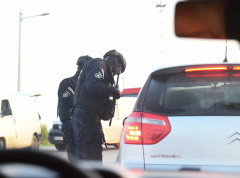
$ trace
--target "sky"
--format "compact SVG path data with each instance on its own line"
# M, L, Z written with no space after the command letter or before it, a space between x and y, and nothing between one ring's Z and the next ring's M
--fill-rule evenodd
M89 55L95 58L103 56L108 50L115 49L122 53L127 62L127 66L126 71L120 76L120 89L132 87L141 87L149 74L154 68L171 65L189 63L216 62L220 62L224 59L226 42L218 40L199 40L179 39L175 37L173 25L173 15L174 1L161 1L167 6L161 9L155 7L161 0L46 0L2 0L0 3L0 20L1 24L0 33L0 81L1 83L0 92L17 92L19 42L19 36L21 36L21 91L36 92L44 94L38 100L38 106L44 122L51 126L51 122L56 118L57 96L58 85L62 79L73 75L77 69L76 62L79 56L85 55ZM234 62L239 62L239 44L235 42L228 42L228 58ZM51 14L47 16L39 16L28 18L24 18L21 23L21 34L19 34L19 13L23 13L22 17L27 17L44 13Z

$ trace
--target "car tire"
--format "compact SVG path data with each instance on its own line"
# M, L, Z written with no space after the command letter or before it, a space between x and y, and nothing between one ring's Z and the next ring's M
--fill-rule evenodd
M37 137L34 135L33 134L32 143L30 147L30 151L37 152L39 151L39 143Z
M66 145L64 144L55 144L55 148L59 151L65 151L66 149Z
M0 139L0 151L2 151L6 149L5 147L5 143L3 139Z

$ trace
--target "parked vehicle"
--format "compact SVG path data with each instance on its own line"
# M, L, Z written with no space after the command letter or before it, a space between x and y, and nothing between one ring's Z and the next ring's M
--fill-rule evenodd
M48 132L48 141L52 144L54 144L55 148L59 151L64 151L66 150L66 146L63 140L63 133L61 129L62 128L62 124L59 117L57 117L57 119L53 121L53 125L51 129Z
M109 126L109 121L101 121L103 130L105 137L105 141L107 145L113 145L118 148L119 148L120 143L120 139L123 125L123 121L126 117L130 115L133 109L134 105L136 101L137 96L141 88L125 88L121 93L121 98L116 101L115 112L114 117L112 120L111 126Z
M18 94L0 94L0 105L1 109L0 114L0 150L13 149L23 149L28 148L33 151L39 151L39 144L41 140L41 133L40 120L41 118L35 107L34 101L32 97L24 95Z
M130 169L138 168L148 170L156 169L161 170L205 170L222 171L226 169L230 170L234 172L234 168L239 170L240 162L239 142L240 124L240 64L226 63L210 64L186 65L162 68L152 72L147 80L138 97L132 114L125 120L121 138L119 154L117 160L118 164Z

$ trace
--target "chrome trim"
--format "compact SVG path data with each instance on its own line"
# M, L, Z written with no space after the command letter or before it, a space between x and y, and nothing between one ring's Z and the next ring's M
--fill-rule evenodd
M130 117L126 118L127 119L123 122L125 123L130 122L141 122L141 117Z
M234 133L232 134L227 138L230 138L236 134L240 135L240 133L238 131L234 131L236 132L232 132Z
M166 125L165 121L161 120L151 119L147 118L143 118L142 121L142 123L149 124L160 125L165 126Z
M237 131L233 132L230 136L226 137L231 140L228 141L228 144L230 144L236 141L240 141L240 132Z

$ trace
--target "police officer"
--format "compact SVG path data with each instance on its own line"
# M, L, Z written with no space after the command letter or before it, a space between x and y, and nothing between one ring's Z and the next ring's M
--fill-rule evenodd
M120 99L120 92L114 85L114 77L116 74L124 72L126 66L126 62L122 54L115 50L111 50L106 53L103 58L96 58L86 62L78 79L74 97L74 114L72 122L73 124L73 129L76 148L76 153L78 158L86 160L97 160L102 161L102 153L103 149L102 147L103 133L100 120L101 121L102 119L107 120L105 112L108 106L109 97L113 97L116 99Z
M90 56L82 56L78 58L77 63L78 68L74 76L67 78L64 79L60 82L58 90L58 114L62 123L62 131L64 134L64 143L65 141L67 151L68 159L73 164L76 160L76 150L74 141L72 128L71 119L72 116L71 111L73 107L73 101L74 91L76 86L76 82L84 63L89 60L92 59Z

